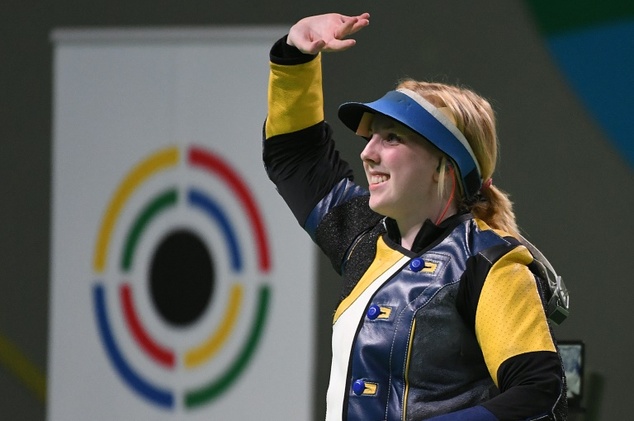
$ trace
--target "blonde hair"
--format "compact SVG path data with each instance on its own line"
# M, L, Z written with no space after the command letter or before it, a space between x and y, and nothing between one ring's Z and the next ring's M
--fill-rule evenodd
M474 92L468 89L452 85L407 79L399 82L397 89L404 88L414 91L438 108L446 107L451 114L458 128L464 135L468 141L480 166L482 179L487 180L491 178L494 172L498 157L498 141L496 129L495 114L489 102ZM483 188L474 198L461 198L459 206L470 211L475 217L482 220L495 229L499 229L518 238L519 234L512 205L507 193L491 185ZM443 189L446 159L442 159L441 164L439 189Z

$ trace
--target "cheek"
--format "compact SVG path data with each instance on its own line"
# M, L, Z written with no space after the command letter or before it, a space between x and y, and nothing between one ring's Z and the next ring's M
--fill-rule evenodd
M425 183L431 180L436 169L428 161L424 161L420 159L416 159L415 157L409 157L411 158L398 163L398 168L402 169L403 176L408 180L415 180L421 183Z
M407 179L402 184L402 190L401 195L409 197L410 200L415 202L420 200L427 201L437 194L437 184L433 180L433 173L435 172L428 169L420 169L417 171L413 171L407 174Z

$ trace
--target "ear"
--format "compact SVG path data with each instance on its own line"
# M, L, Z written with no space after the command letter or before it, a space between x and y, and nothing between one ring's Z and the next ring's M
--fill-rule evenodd
M440 157L439 160L437 168L436 166L436 170L433 174L432 177L434 182L438 183L440 179L441 175L442 172L446 172L447 168L447 162L445 157Z
M432 178L435 183L439 183L441 171L439 166L433 174L432 173Z

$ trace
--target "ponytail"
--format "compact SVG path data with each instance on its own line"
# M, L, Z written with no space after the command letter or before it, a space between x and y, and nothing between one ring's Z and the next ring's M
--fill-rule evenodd
M508 194L494 186L482 187L481 192L476 195L476 197L469 201L464 200L460 207L469 211L478 219L483 221L492 228L503 231L519 239L521 239L513 210L513 202L509 199Z

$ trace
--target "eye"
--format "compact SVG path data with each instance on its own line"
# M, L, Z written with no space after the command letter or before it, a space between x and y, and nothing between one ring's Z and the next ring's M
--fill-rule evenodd
M403 138L397 134L393 132L388 132L390 133L387 133L384 139L386 143L391 144L403 143Z

